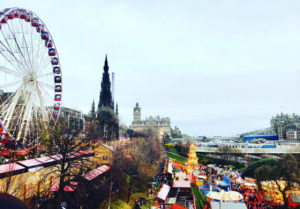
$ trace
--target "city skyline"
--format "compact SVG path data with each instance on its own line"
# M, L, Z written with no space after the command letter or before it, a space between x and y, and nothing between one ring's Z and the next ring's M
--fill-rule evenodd
M200 2L196 1L181 2L177 1L126 2L122 1L113 2L95 1L53 1L49 2L27 1L11 1L2 3L2 8L15 6L27 8L33 11L45 22L55 41L61 60L64 84L63 106L78 109L86 113L90 110L93 99L98 103L102 70L107 53L110 72L115 72L116 77L115 102L118 102L121 122L130 125L133 119L132 111L137 101L142 108L142 118L159 115L171 118L171 127L178 126L182 132L193 136L204 135L233 135L270 126L270 118L280 112L289 113L299 113L300 100L298 96L300 87L298 80L300 73L299 69L300 63L299 59L300 49L299 9L300 3L295 1L253 1L249 2L237 1Z

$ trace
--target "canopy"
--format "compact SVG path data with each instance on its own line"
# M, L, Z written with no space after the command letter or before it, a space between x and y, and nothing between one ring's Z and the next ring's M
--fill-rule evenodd
M85 175L84 176L85 179L89 181L93 180L94 179L102 174L106 172L110 169L110 167L106 165L103 165L99 167L90 171Z
M157 194L157 198L158 198L165 201L167 197L170 190L170 186L169 186L165 184L163 184L163 185Z
M19 161L17 163L27 168L30 168L40 166L42 165L42 162L41 162L36 159L31 159L27 160Z
M226 202L227 203L220 202L222 203L214 202L209 203L211 204L212 209L220 209L218 208L227 209L247 209L247 207L245 203L238 203ZM220 206L221 204L221 208Z
M72 192L76 190L77 188L78 182L71 181L69 187L68 185L64 187L63 191L64 190L66 192ZM60 189L59 188L60 183L59 182L55 182L52 187L51 187L49 191L52 192L56 192Z
M7 176L19 174L25 171L26 168L25 167L15 163L7 163L9 164L4 164L0 165L0 178L7 177Z
M223 202L230 201L238 201L243 200L243 195L238 192L234 191L231 191L227 192L209 192L207 196L209 198L213 200L214 201L225 201Z
M176 188L190 188L190 182L185 180L176 180L174 181L173 182L173 187Z
M258 186L254 183L246 182L243 184L247 187L255 187Z
M214 184L210 183L205 183L202 187L203 193L206 195L211 191L209 190L214 191L218 191L219 193L220 189Z
M236 179L236 182L239 183L243 183L245 181L240 177Z
M173 163L170 161L169 160L167 172L170 174L172 174L173 170Z

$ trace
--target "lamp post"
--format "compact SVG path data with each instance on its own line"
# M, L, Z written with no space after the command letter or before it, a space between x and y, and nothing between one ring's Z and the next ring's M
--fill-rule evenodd
M110 186L109 200L108 209L110 209L111 197L112 188L114 183L114 181L111 181Z

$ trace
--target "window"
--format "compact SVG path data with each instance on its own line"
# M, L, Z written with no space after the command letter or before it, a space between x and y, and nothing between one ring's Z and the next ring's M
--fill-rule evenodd
M108 160L108 156L107 155L103 155L103 160L106 161Z

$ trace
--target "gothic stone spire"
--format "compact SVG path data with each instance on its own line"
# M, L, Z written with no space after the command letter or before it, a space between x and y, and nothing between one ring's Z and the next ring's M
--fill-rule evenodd
M112 97L111 89L111 85L109 73L109 68L107 58L107 56L106 55L104 66L103 68L104 70L102 77L101 88L100 97L98 105L98 112L102 106L107 107L113 108Z

